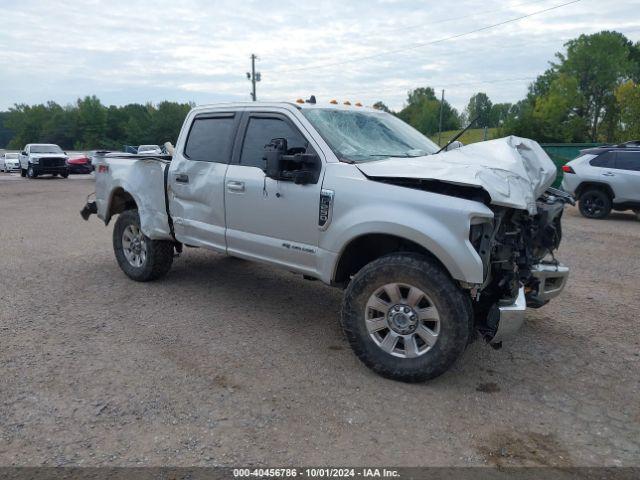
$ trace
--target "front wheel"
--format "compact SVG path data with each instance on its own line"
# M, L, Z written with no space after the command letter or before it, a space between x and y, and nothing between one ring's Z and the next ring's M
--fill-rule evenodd
M151 240L141 231L138 210L127 210L119 215L113 231L113 247L118 264L125 274L135 281L145 282L160 278L167 274L172 265L174 248L172 242L160 240Z
M471 330L473 319L469 298L436 263L426 257L409 253L402 253L385 256L366 265L351 281L345 293L342 311L342 325L351 347L364 364L384 377L409 382L419 382L434 378L445 372L465 350Z
M21 168L20 171L21 177L24 177L22 178L26 177L26 172L27 174L26 170Z
M31 179L33 179L37 177L37 174L34 169L33 166L29 166L27 170L27 177Z
M68 178L69 174L70 173L63 173L61 174L60 174L63 179L64 179Z

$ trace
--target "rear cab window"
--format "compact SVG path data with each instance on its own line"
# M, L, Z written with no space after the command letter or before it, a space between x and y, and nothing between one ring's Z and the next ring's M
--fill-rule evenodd
M189 160L222 163L228 163L235 134L236 114L232 113L214 113L210 114L201 114L195 117L191 125L184 149L184 154Z

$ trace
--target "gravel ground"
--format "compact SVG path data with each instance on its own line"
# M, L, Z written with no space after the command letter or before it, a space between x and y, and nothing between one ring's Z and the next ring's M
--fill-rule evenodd
M338 326L341 291L272 268L189 248L164 280L149 284L132 283L117 267L111 247L112 225L106 228L94 217L86 224L78 214L86 195L94 190L91 177L27 180L4 174L0 175L0 264L2 301L0 305L0 465L389 465L477 465L640 466L640 349L639 318L640 224L633 215L619 213L604 221L589 221L569 207L565 217L565 238L558 257L574 269L563 297L542 309L530 312L522 334L497 352L477 341L450 372L427 384L409 385L383 379L364 367L351 352Z

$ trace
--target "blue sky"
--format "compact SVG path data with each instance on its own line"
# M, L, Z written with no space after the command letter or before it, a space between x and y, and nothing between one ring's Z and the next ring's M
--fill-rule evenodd
M192 101L198 104L249 99L250 83L246 78L251 52L259 55L258 69L264 79L258 85L259 100L290 100L315 93L321 100L338 99L372 103L380 99L393 108L401 108L408 90L422 85L446 90L446 97L457 109L463 109L472 93L484 90L494 102L516 101L524 96L528 83L545 69L567 39L609 28L624 32L632 41L640 40L640 0L587 0L484 31L433 44L425 44L559 5L570 0L508 0L410 1L404 0L304 1L216 1L184 0L177 2L127 0L99 1L0 0L3 27L0 31L0 110L18 103L38 103L52 100L65 105L84 95L95 94L106 104L144 103L165 100Z

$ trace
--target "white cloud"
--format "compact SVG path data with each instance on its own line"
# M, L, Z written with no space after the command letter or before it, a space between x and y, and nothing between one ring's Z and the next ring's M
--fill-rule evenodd
M289 100L314 93L322 98L347 98L372 103L381 99L394 108L400 108L409 89L424 85L446 90L447 99L461 110L472 93L483 90L495 101L516 101L524 95L530 79L542 72L568 39L604 29L617 29L636 42L640 37L640 20L636 20L640 0L603 2L588 0L485 31L430 45L425 44L557 5L564 0L471 0L428 2L402 0L305 2L298 0L273 1L187 0L181 2L132 0L88 1L2 0L3 25L15 27L0 29L0 110L19 102L33 103L53 100L65 104L87 94L97 94L106 104L170 100L205 102L247 99L250 86L245 76L251 53L257 53L263 80L258 86L258 98ZM402 50L366 60L360 58L396 50ZM296 69L340 62L332 67Z

